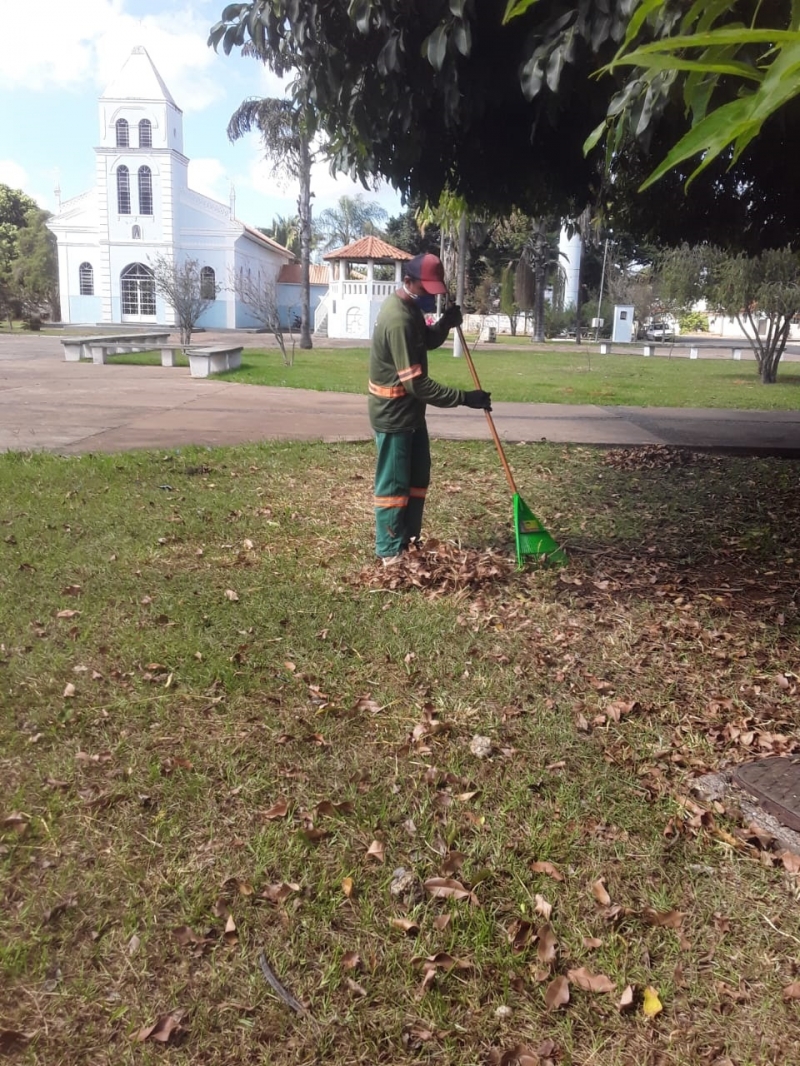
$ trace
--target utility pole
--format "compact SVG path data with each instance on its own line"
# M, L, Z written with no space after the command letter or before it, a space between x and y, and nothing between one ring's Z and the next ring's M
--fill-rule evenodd
M595 343L599 338L599 325L605 278L609 241L608 236L605 241L604 255L602 265L600 286L596 319L598 323L595 329Z

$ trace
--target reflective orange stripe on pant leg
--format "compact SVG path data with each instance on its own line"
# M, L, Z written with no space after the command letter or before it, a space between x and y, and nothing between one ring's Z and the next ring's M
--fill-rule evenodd
M427 494L427 488L423 488L411 487L409 491L409 496L412 498L418 498L425 499Z
M392 496L384 497L374 496L374 506L377 508L402 508L408 505L409 496Z

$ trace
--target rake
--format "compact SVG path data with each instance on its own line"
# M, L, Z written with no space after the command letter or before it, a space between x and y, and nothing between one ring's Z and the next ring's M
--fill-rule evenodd
M518 569L523 569L525 557L534 557L546 563L567 563L566 554L549 533L541 522L533 513L520 495L491 414L490 410L483 410L505 474L506 479L513 496L513 515ZM476 389L482 389L469 348L465 340L460 324L456 329Z

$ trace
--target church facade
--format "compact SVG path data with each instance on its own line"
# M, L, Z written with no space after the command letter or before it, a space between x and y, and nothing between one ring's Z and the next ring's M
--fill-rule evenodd
M282 267L295 261L293 253L236 219L232 205L223 204L188 188L188 158L184 155L182 115L144 48L135 47L119 74L104 91L99 102L100 142L95 151L95 188L64 202L47 224L57 238L62 322L86 324L175 324L174 312L157 293L151 265L159 255L180 261L196 259L201 271L201 285L214 300L197 324L206 328L254 327L259 324L234 292L237 275L275 286ZM295 316L300 310L283 306L283 316Z

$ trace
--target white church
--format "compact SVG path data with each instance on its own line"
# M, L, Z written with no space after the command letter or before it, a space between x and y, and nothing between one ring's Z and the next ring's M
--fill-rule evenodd
M236 219L232 204L222 204L189 188L187 178L188 159L183 152L182 115L144 48L135 47L117 77L108 85L99 100L100 142L96 149L95 188L62 203L48 225L57 238L61 311L63 323L102 324L175 324L174 311L156 294L151 263L158 255L196 259L201 266L201 284L216 297L197 325L206 328L254 327L258 324L232 290L233 277L246 274L276 283L282 267L295 261L292 252ZM300 308L285 308L283 314L296 314Z

